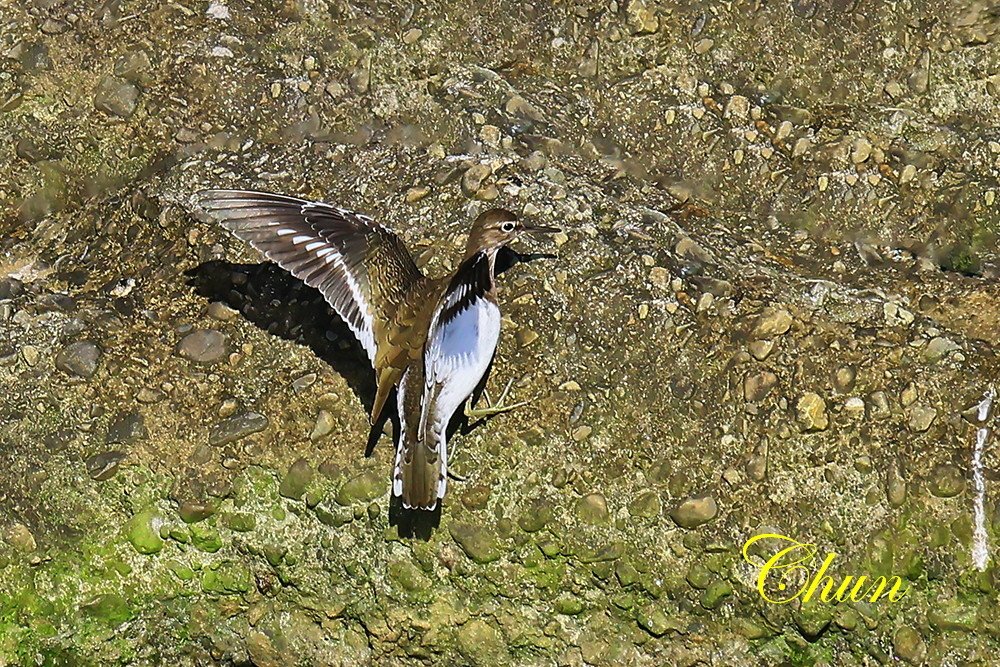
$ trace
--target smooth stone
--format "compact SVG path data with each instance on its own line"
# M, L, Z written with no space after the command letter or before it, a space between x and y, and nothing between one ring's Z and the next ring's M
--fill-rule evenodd
M713 520L718 514L718 506L716 500L710 495L705 494L687 498L680 502L670 513L671 518L681 527L691 529Z
M321 409L318 414L313 428L310 434L310 440L315 442L332 432L336 424L334 417L329 411Z
M484 564L492 562L500 558L501 554L497 544L497 538L491 530L477 525L465 523L454 523L449 526L449 532L455 541L470 559L479 564Z
M797 420L803 431L810 432L823 431L829 426L829 420L826 411L826 404L823 398L817 394L812 392L806 392L798 401L796 405Z
M336 502L343 506L364 502L369 502L386 494L387 486L386 476L374 470L370 470L360 474L344 483L336 495Z
M463 192L468 196L473 196L480 191L484 182L490 175L492 171L489 165L479 164L475 164L465 171L462 177L461 184Z
M606 525L611 523L610 514L605 497L600 492L594 492L580 498L576 504L576 514L577 518L586 523L594 525Z
M118 471L120 462L124 459L125 453L116 450L99 453L89 457L84 461L89 475L94 481L104 481L114 476Z
M88 379L92 377L95 373L102 355L100 348L91 341L80 341L69 344L58 353L55 360L56 368L66 373Z
M962 349L959 345L950 339L938 336L932 339L924 349L923 354L924 358L931 362L939 360L951 352Z
M755 338L762 339L772 338L784 334L789 330L793 320L791 315L786 309L774 309L766 312L760 316L755 326L753 333Z
M251 434L263 431L269 424L268 418L258 413L250 412L233 416L218 423L212 427L209 437L209 444L217 446L234 442Z
M181 518L185 523L190 524L199 522L211 516L215 513L216 509L214 505L210 504L193 501L185 501L180 504L178 511Z
M644 630L654 637L662 637L671 627L671 623L669 618L665 612L658 606L650 606L640 611L636 618L638 625Z
M926 648L925 643L920 634L915 629L905 626L898 629L893 636L893 647L897 656L905 662L916 665L923 664L926 653Z
M159 518L154 509L146 508L130 518L125 527L126 535L129 542L138 553L149 555L159 552L162 548L164 543L157 530L153 527L154 522L158 522Z
M218 331L210 329L200 329L189 333L180 340L176 347L176 351L179 356L198 363L211 364L226 358L229 353L226 336Z
M843 366L834 371L833 382L834 386L838 392L849 392L854 388L857 374L855 368L851 366Z
M942 464L937 466L933 469L929 483L930 492L937 497L944 498L948 498L956 496L962 493L966 486L966 478L962 471L956 466L949 464Z
M306 490L307 486L311 483L314 473L307 460L303 458L299 458L291 465L282 480L279 487L279 494L284 497L296 500L301 500Z
M106 444L131 444L141 439L148 437L148 433L144 424L144 419L141 413L135 412L128 413L119 415L111 424L108 429L106 440Z

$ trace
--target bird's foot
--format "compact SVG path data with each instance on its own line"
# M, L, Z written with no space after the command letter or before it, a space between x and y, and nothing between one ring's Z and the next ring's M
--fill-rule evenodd
M485 407L473 408L470 401L466 403L464 413L467 417L475 419L491 417L529 404L531 401L524 401L508 405L503 404L507 397L513 384L513 377L508 383L496 403L490 400L486 390L483 391L483 397L487 404Z

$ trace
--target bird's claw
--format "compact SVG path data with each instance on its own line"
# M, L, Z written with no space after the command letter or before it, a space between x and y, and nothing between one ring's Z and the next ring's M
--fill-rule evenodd
M495 404L489 400L488 393L484 389L483 396L488 405L480 408L473 408L470 401L466 402L464 413L468 418L482 418L491 417L530 404L530 401L524 401L508 405L503 404L512 387L514 381L512 378L505 387L499 398Z

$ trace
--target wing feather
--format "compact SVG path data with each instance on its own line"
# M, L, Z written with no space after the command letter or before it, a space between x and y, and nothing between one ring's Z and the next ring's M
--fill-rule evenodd
M266 257L321 292L327 301L348 325L361 343L374 367L378 349L379 331L404 298L408 290L422 276L402 242L393 232L364 215L323 203L270 193L240 190L206 190L197 194L198 202L221 225L249 243Z

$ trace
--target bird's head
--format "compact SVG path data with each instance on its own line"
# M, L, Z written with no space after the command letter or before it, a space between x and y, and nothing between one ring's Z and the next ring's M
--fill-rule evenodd
M523 234L538 235L557 233L562 230L556 227L532 224L521 221L514 213L504 209L495 208L486 211L479 215L473 224L467 245L466 255L470 256L480 250L484 251L495 250L508 245Z

